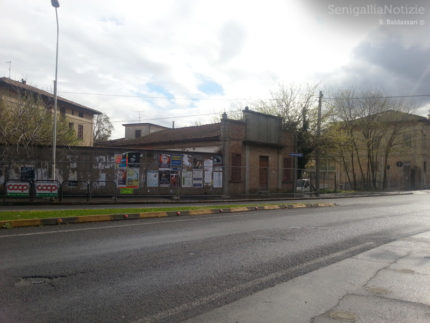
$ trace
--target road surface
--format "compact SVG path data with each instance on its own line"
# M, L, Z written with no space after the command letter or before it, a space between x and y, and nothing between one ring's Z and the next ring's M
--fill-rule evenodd
M412 195L343 199L333 200L339 205L333 208L275 210L230 214L144 220L4 230L0 230L0 322L149 322L153 321L174 322L185 320L277 284L391 241L430 230L430 193L417 192Z

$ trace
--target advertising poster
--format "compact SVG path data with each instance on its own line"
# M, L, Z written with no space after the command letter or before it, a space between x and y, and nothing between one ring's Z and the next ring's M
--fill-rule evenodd
M213 160L211 159L205 159L204 162L204 184L208 186L212 185L212 180L213 164Z
M128 168L127 173L127 187L130 188L138 188L139 186L139 168Z
M193 187L197 188L202 187L203 187L203 169L193 169L193 173L192 171L193 177Z
M193 187L193 172L188 170L183 170L182 173L182 187L187 188Z
M170 177L170 186L173 188L178 187L178 173L176 172L171 172Z
M199 159L195 157L193 160L193 169L203 169L203 160Z
M213 161L214 171L223 171L223 163L222 156L218 155L216 155L213 157Z
M183 156L183 169L191 170L193 166L193 157L191 155L185 154Z
M117 171L117 186L120 187L125 187L127 184L127 169L125 168L119 168Z
M205 168L204 175L204 184L207 186L211 186L212 184L212 172L213 174L212 170L206 170Z
M126 187L122 187L124 188L120 188L120 194L122 195L127 194L125 195L130 195L134 193L134 189L132 188Z
M114 155L115 165L117 167L119 167L120 163L121 163L122 155L123 154L116 154Z
M216 188L222 188L222 182L223 172L220 172L217 171L213 172L213 187Z
M54 182L38 182L35 186L36 193L36 197L54 197L58 196L59 184L58 184Z
M24 182L8 182L6 185L7 192L7 196L21 196L28 197L30 192L30 183Z
M159 162L159 170L170 170L170 158L171 158L169 154L163 154L165 153L161 154L160 153Z
M128 153L128 167L135 168L139 168L140 166L140 153L136 152L132 152Z
M159 172L156 170L148 170L147 173L147 187L158 187L159 183Z
M182 155L177 154L173 154L171 157L171 167L173 171L177 171L181 169L182 163Z
M159 174L159 186L162 187L170 187L170 171L166 171L160 171Z

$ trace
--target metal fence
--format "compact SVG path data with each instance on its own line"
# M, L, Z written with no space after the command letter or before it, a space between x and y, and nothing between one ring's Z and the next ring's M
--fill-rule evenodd
M136 197L180 197L195 196L214 197L222 195L226 192L230 196L240 195L244 196L279 195L297 197L320 193L335 192L339 190L338 178L334 170L321 170L320 175L320 190L316 193L315 180L315 171L311 169L279 168L269 167L252 167L238 166L230 167L218 166L216 170L208 170L203 167L196 170L188 170L182 169L172 170L142 169L130 181L126 174L125 181L118 169L112 168L106 176L110 180L85 180L87 179L58 181L42 180L8 179L0 184L0 197L4 200L13 198L28 199L36 199L47 198L61 201L73 198L83 198L87 200L99 198L107 198L115 200L119 198ZM228 176L224 178L223 173L227 172ZM228 189L224 190L226 184Z

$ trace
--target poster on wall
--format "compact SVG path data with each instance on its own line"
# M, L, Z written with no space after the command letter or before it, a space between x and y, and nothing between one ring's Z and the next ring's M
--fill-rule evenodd
M147 187L158 187L159 181L159 172L156 170L148 170L147 173Z
M127 173L127 187L130 188L138 188L139 186L139 168L128 168Z
M201 169L193 169L192 173L193 175L193 187L197 188L202 187L203 187L203 170Z
M183 170L182 173L182 187L187 188L193 187L193 172L188 170Z
M178 177L179 179L178 174L177 172L171 172L170 175L170 185L173 189L174 188L178 187Z
M128 167L135 168L139 168L140 166L140 153L136 152L132 152L128 153Z
M170 170L170 162L171 158L169 154L167 154L161 153L159 159L159 170Z
M191 155L185 154L184 153L182 160L182 165L183 169L190 170L192 169L193 163L193 157Z
M58 196L59 184L58 184L54 182L38 182L35 186L36 197L56 197Z
M7 182L6 184L7 196L17 196L28 197L30 192L30 184L27 182Z
M163 170L165 171L159 171L159 186L162 187L170 187L170 171Z
M173 154L171 157L171 168L173 171L177 171L181 169L182 167L182 155L177 154Z
M213 163L214 171L222 171L223 169L223 163L222 156L218 155L214 155L216 156L213 156Z
M203 160L199 159L196 157L194 157L193 160L193 169L203 169Z
M213 164L213 160L208 158L204 160L204 183L207 187L208 186L212 185L212 180Z
M220 172L217 171L213 172L213 187L216 188L222 188L222 182L223 172Z
M117 186L119 187L123 187L127 185L127 169L125 168L118 168L117 173Z

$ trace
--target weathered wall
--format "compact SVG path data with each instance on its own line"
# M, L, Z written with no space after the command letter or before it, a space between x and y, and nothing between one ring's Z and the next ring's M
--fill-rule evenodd
M110 148L57 147L57 167L56 176L58 181L64 184L67 190L82 190L87 181L96 182L95 185L100 192L110 190L116 185L122 194L131 194L142 195L152 194L156 195L175 194L180 191L181 194L221 194L222 184L219 180L222 176L222 159L220 155L200 153L187 153L163 151L139 150L130 151ZM10 180L19 180L28 169L34 169L34 180L50 180L51 151L49 147L38 147L30 156L16 155L11 159L0 161L0 183Z

